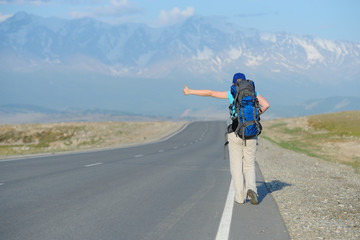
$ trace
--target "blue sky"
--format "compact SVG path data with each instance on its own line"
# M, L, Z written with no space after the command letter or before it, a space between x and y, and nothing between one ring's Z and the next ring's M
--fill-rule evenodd
M70 19L84 17L91 17L114 24L126 22L140 22L155 26L164 26L180 22L193 15L210 16L225 16L239 25L246 28L253 28L264 31L276 32L283 31L294 34L316 36L327 39L360 41L360 19L359 15L360 1L356 0L224 0L220 1L196 0L86 0L0 0L0 22L19 11L25 11L32 14L47 17L53 16Z

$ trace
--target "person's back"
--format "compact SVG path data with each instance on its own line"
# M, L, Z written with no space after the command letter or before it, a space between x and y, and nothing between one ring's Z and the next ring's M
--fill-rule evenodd
M229 91L196 90L190 89L185 85L183 91L185 95L192 95L212 97L229 100L231 109L234 107L233 117L237 113L236 119L235 116L228 128L228 140L230 164L230 169L235 188L235 201L238 203L245 203L247 196L251 203L252 204L258 204L256 183L255 176L255 169L256 153L258 142L257 136L261 131L261 125L256 127L258 132L253 136L245 137L244 130L240 129L242 124L246 125L245 113L241 113L241 107L239 107L240 102L234 104L234 100L236 100L237 96L236 94L240 94L238 90L234 91L241 81L247 82L245 75L242 73L236 73L233 78L233 84ZM255 107L255 111L251 108L254 115L252 121L255 122L259 116L265 112L270 106L267 100L255 91L255 84L254 86L253 101L255 101L254 106L258 103L258 107ZM242 121L238 118L243 117ZM236 126L235 119L238 122ZM239 99L243 100L244 96Z
M243 139L252 138L257 136L261 133L262 127L260 123L259 111L260 107L259 102L256 97L255 85L253 81L249 80L242 80L235 82L231 88L231 94L233 98L229 97L230 104L229 108L231 117L231 124L228 130L229 134L232 131L239 137Z

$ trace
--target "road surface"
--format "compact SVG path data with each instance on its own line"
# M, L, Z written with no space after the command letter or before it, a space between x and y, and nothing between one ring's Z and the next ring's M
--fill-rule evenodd
M194 122L175 135L163 141L144 145L110 150L63 154L59 154L18 159L0 160L0 239L8 240L21 239L28 240L73 239L96 240L103 239L146 240L157 239L181 240L188 239L196 240L223 239L290 239L273 198L267 191L258 168L257 172L260 204L255 206L248 203L240 205L233 202L228 160L224 160L224 134L226 127L224 122Z

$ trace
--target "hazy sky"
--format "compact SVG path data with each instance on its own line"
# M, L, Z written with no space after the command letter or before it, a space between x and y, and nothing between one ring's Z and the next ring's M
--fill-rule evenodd
M193 15L210 16L223 16L227 17L243 27L273 32L284 31L295 34L317 36L321 38L356 41L360 41L360 0L220 0L216 1L206 0L56 0L0 0L0 22L19 11L25 11L32 14L47 17L53 16L70 19L89 16L104 21L116 24L126 22L142 22L154 26L160 26L169 25L180 22Z

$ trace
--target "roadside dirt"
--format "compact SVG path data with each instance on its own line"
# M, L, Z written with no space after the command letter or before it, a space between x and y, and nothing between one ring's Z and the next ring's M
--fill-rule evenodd
M276 143L285 148L299 152L305 153L308 155L317 157L334 162L342 163L353 166L355 169L359 170L360 164L360 138L356 136L342 135L333 134L333 133L325 129L318 129L313 127L309 121L310 117L301 117L297 118L292 118L272 120L263 122L264 131L263 133L264 137L273 142Z
M145 143L159 140L180 129L185 124L182 122L86 122L82 123L68 123L36 124L6 125L0 125L0 158L4 158L16 155L24 155L38 153L60 152L67 151L73 151L91 149L111 148Z

